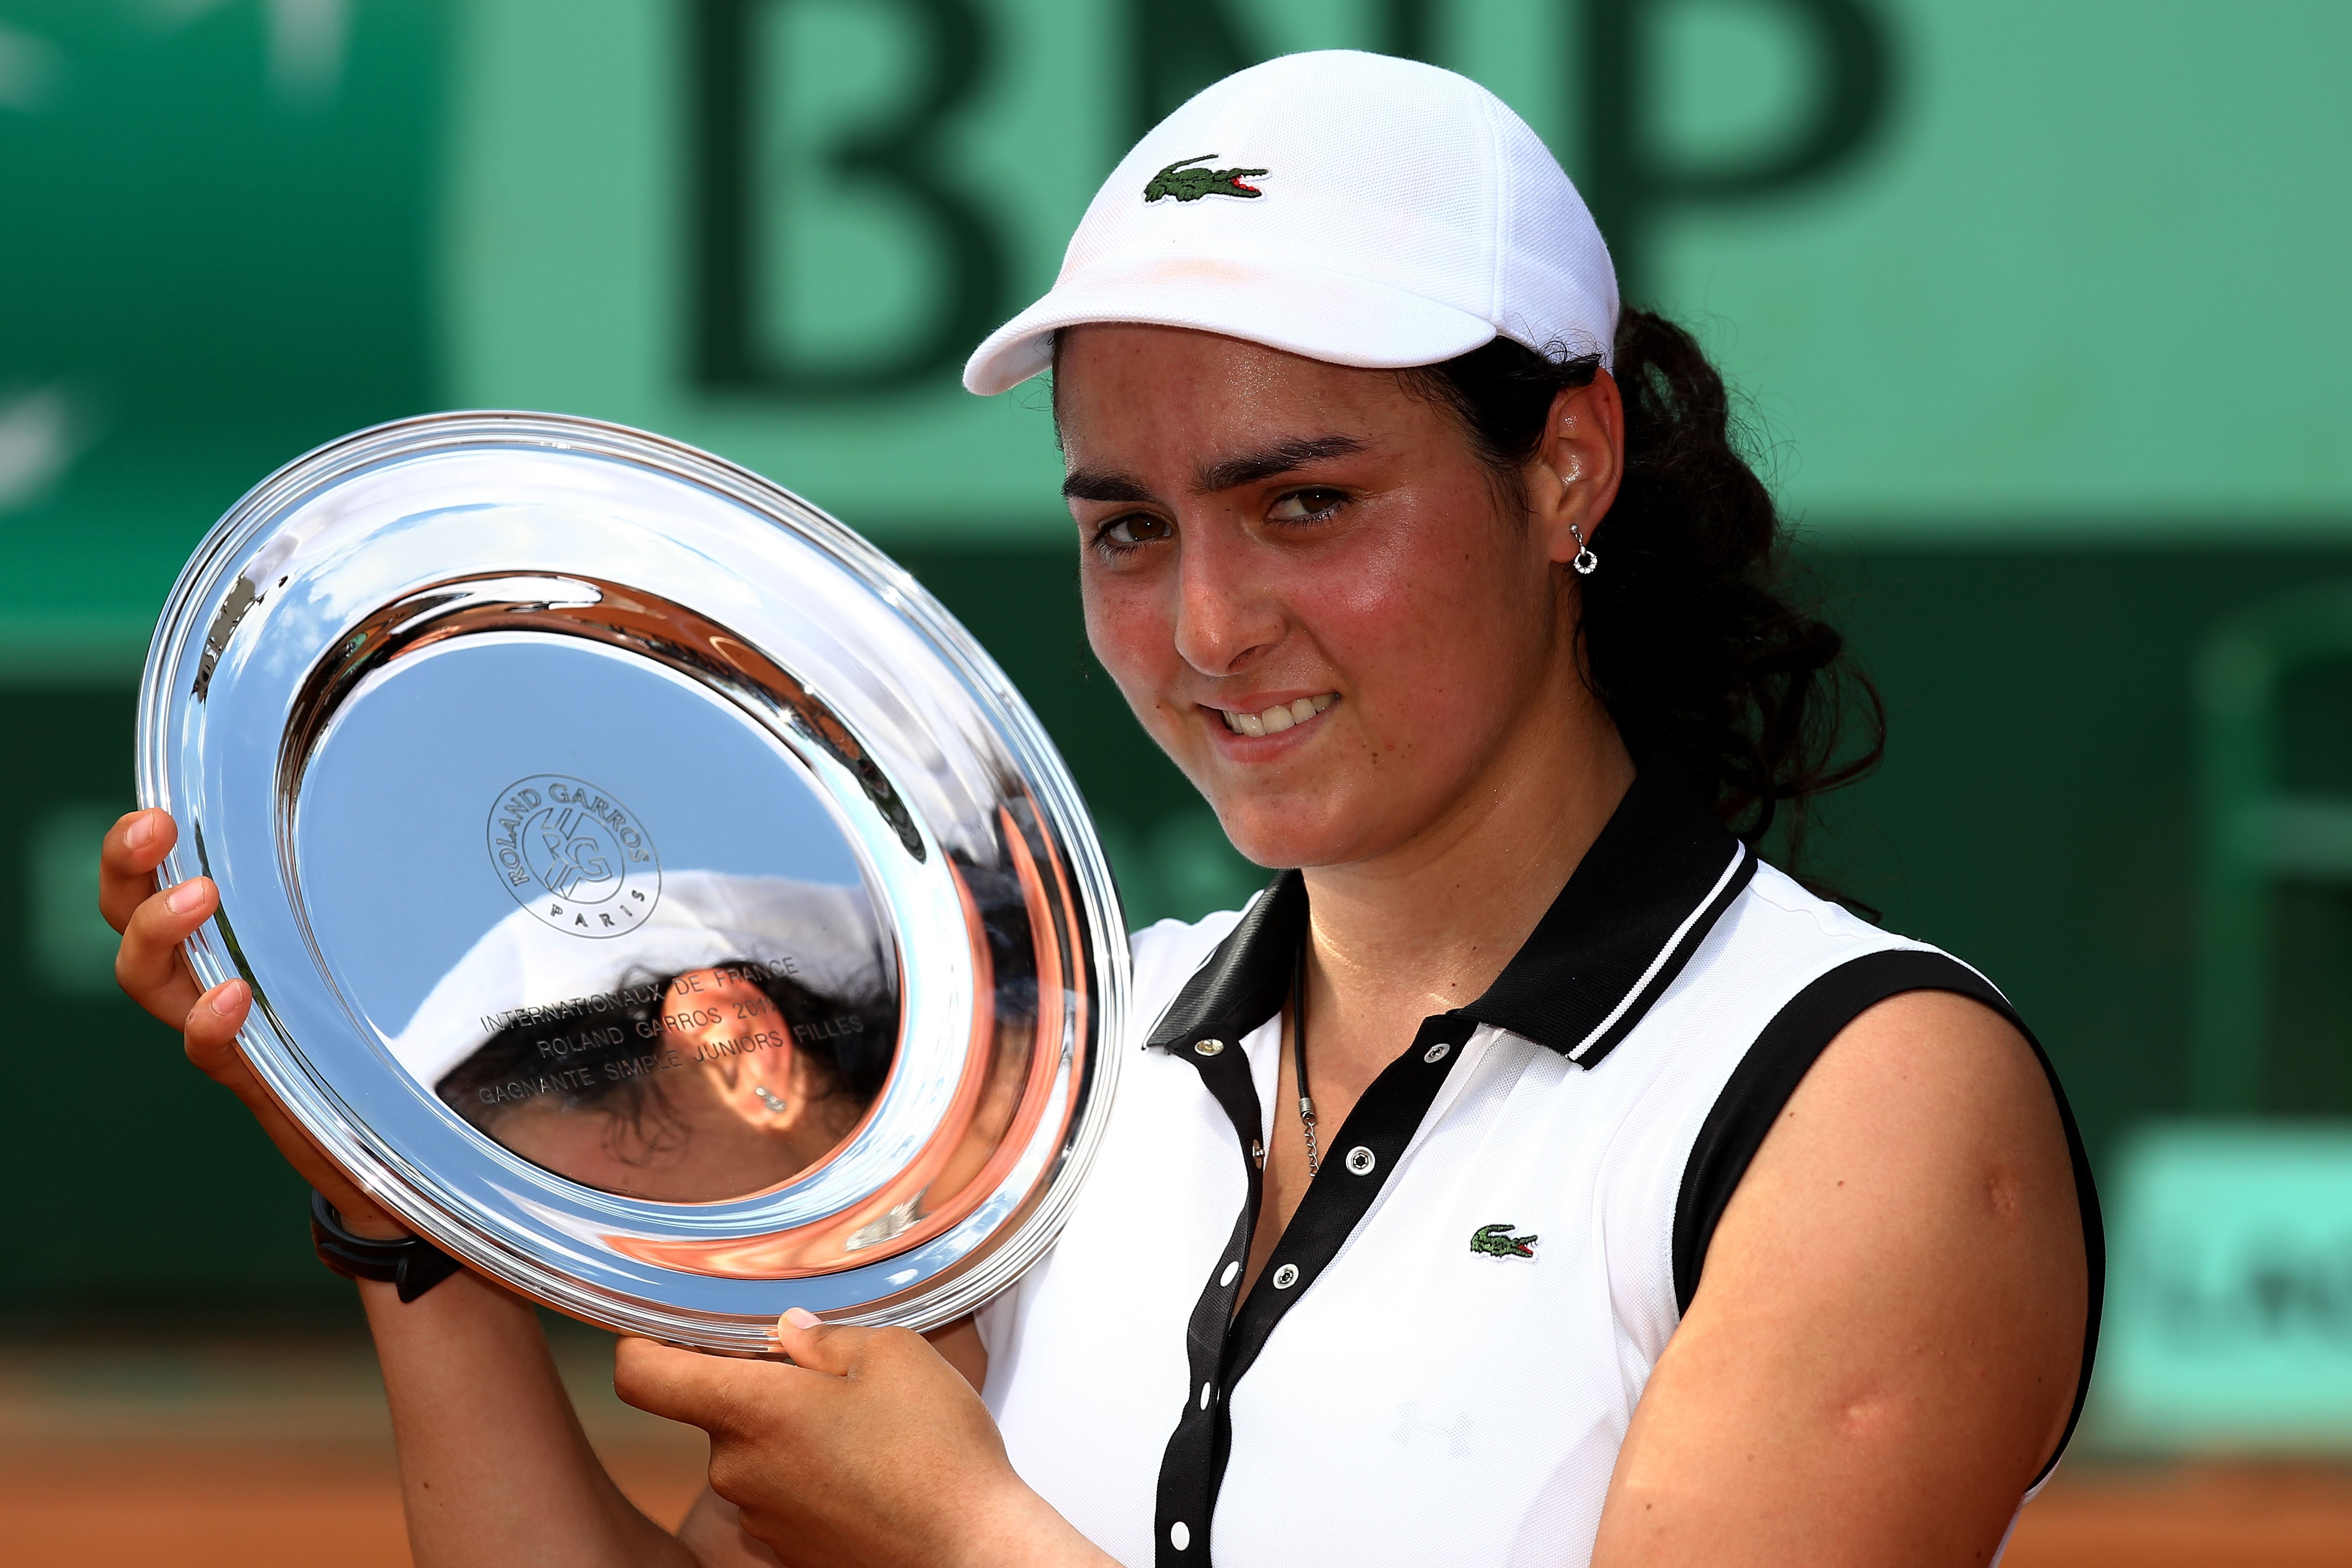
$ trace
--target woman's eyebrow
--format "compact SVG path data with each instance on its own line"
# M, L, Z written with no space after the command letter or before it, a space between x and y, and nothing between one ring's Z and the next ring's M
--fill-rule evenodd
M1208 493L1266 479L1318 461L1358 454L1367 449L1363 442L1342 434L1280 441L1256 452L1228 458L1202 467L1195 480L1198 490Z
M1060 488L1065 498L1106 502L1147 502L1154 499L1148 487L1129 476L1113 471L1081 468L1069 472Z
M1283 440L1260 450L1218 460L1201 468L1194 481L1198 490L1206 493L1263 480L1315 462L1358 454L1367 449L1364 442L1343 434ZM1111 503L1145 503L1156 499L1150 488L1131 476L1113 470L1080 468L1068 473L1061 487L1065 498Z

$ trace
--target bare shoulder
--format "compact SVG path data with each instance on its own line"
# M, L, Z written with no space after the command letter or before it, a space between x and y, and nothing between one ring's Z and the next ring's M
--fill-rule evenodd
M2041 1061L2016 1027L1989 1007L1951 992L1916 991L1892 996L1858 1016L1831 1042L1783 1108L1725 1218L1749 1220L1780 1184L1830 1174L1834 1184L1871 1173L1857 1197L1943 1204L1979 1199L1988 1215L2020 1221L2036 1197L2078 1232L2073 1170L2058 1105Z
M1998 1013L1956 994L1925 991L1892 996L1854 1018L1821 1055L1781 1110L1717 1225L1690 1310L1654 1371L1622 1452L1595 1563L1711 1561L1697 1550L1706 1535L1740 1523L1743 1563L1983 1562L2061 1436L2074 1405L2087 1320L2088 1261L2073 1165L2054 1093L2032 1047Z
M1948 992L1897 994L1864 1012L1832 1040L1783 1108L1717 1226L1690 1317L1693 1321L1777 1322L1792 1333L1800 1321L1858 1344L1929 1328L1998 1362L2000 1372L2031 1364L2042 1388L2032 1447L2047 1449L2070 1409L2084 1324L2088 1275L2080 1201L2058 1103L2039 1058L2013 1025L1980 1004Z

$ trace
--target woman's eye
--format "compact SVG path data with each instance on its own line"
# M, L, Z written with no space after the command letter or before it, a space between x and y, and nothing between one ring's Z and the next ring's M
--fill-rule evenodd
M1146 543L1162 541L1172 536L1172 525L1167 519L1143 514L1137 514L1118 518L1101 528L1096 536L1098 542L1116 549L1132 549Z
M1269 521L1278 522L1307 522L1323 521L1332 515L1348 499L1343 493L1334 489L1308 489L1286 493L1276 500L1268 512Z

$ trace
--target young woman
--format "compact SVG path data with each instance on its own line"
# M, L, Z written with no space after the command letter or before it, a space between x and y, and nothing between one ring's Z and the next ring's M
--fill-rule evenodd
M1369 55L1318 54L1272 61L1214 86L1144 139L1095 200L1053 292L982 346L966 381L991 393L1051 366L1091 644L1143 724L1202 791L1241 850L1280 873L1246 910L1136 936L1139 1033L1097 1169L1050 1257L974 1320L923 1339L788 1317L776 1339L795 1363L729 1361L625 1341L617 1366L625 1398L710 1431L712 1489L673 1538L627 1506L586 1448L527 1306L464 1272L404 1306L387 1284L361 1286L384 1366L419 1563L884 1563L1983 1564L2065 1442L2090 1366L2100 1253L2088 1173L2050 1068L1998 991L1956 960L1875 929L1758 860L1755 846L1875 752L1843 732L1839 637L1780 597L1773 504L1727 438L1725 390L1686 334L1618 301L1604 247L1564 174L1507 108L1458 76ZM362 1234L400 1227L322 1162L257 1089L233 1046L248 998L236 982L199 996L174 953L216 900L202 880L149 894L173 825L142 812L109 836L106 891L126 988L168 1021Z

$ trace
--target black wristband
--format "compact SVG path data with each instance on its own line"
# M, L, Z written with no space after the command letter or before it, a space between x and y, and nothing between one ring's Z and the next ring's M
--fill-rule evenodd
M395 1284L400 1301L409 1303L458 1270L458 1263L420 1238L383 1239L364 1237L351 1231L331 1204L314 1189L310 1201L311 1232L320 1259L331 1270L346 1278Z

